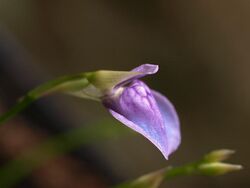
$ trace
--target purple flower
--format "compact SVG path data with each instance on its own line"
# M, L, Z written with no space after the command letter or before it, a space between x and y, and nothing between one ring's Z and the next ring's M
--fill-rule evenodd
M83 81L88 84L79 90L78 81L71 83L71 86L67 93L80 97L101 101L103 104L115 118L135 131L141 134L153 143L162 153L166 159L172 153L177 149L181 141L180 128L178 116L173 106L167 98L158 92L151 89L143 82L139 80L140 78L151 74L155 74L158 70L158 65L144 64L130 71L119 71L101 70L93 72L85 73L82 81L81 79L80 85ZM76 87L72 87L73 84Z
M181 140L179 120L176 112L173 106L167 98L158 92L151 89L143 82L138 79L150 74L155 74L158 70L158 65L144 64L134 69L121 79L107 92L101 98L103 104L115 118L135 131L141 134L153 143L162 153L166 159L172 153L178 148Z

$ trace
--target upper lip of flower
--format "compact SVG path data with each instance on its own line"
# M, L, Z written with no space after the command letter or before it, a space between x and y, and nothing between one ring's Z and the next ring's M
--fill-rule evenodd
M154 74L158 72L159 68L159 66L158 65L148 64L144 64L142 65L137 67L131 70L131 72L135 72L139 73L130 77L126 78L116 85L115 88L117 88L123 85L125 85L136 79L138 79L147 75Z

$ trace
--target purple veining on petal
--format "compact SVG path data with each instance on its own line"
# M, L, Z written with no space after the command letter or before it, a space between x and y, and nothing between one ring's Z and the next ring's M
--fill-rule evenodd
M160 98L158 93L152 93L148 86L141 81L137 80L133 80L130 84L125 87L121 87L122 91L117 95L108 96L103 99L103 104L110 112L114 117L132 129L138 132L144 136L152 142L163 154L167 160L169 155L178 147L179 143L178 136L178 130L174 128L177 127L179 131L179 125L176 120L178 119L176 115L175 111L169 111L172 107L168 107L169 102ZM164 107L158 107L159 103L161 103L160 105ZM154 95L158 98L155 100ZM136 69L140 69L143 67L139 67ZM173 128L174 130L168 130Z
M136 79L138 79L147 75L154 74L158 71L159 67L158 65L150 64L145 64L141 65L137 67L130 71L133 72L137 72L141 74L138 74L127 79L122 81L115 86L114 89L119 88L121 86L131 82L132 81Z

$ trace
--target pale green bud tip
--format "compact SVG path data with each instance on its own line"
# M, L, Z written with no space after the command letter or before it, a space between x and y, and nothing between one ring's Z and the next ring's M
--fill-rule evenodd
M144 175L132 182L131 181L130 187L137 188L155 188L159 187L159 186L161 183L164 177L164 172L165 174L166 169L163 169Z
M225 149L221 149L219 150L215 150L211 152L204 157L204 160L208 162L214 162L223 161L227 159L233 154L236 152L233 150Z
M218 162L215 162L211 163L203 164L199 166L199 170L201 174L214 176L217 175L222 175L231 172L241 170L243 167L241 165L231 164Z

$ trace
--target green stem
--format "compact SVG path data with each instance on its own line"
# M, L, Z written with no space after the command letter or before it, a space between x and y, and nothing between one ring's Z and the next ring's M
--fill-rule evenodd
M0 117L0 125L6 122L10 119L16 115L20 112L22 111L34 101L35 99L32 98L27 95L24 97L8 111Z
M38 99L46 95L57 92L61 92L78 90L82 89L88 85L88 82L86 78L87 73L83 73L83 74L76 75L63 77L45 83L37 87L29 92L23 97L8 111L0 117L0 125L6 122L22 111L33 102Z
M196 163L187 164L183 166L178 167L174 167L168 168L164 174L164 180L167 180L178 177L183 176L198 174L198 170L197 169L199 168L197 168L200 164L200 162L196 162Z
M201 161L197 162L191 163L178 167L170 167L155 171L148 174L142 176L137 179L114 186L114 188L156 188L160 185L162 181L167 180L183 176L191 175L195 175L199 174L198 166L201 164Z

